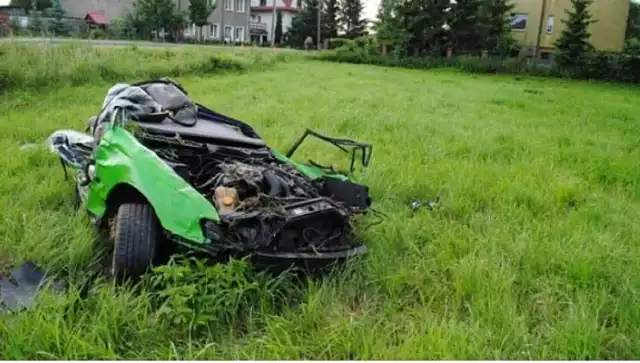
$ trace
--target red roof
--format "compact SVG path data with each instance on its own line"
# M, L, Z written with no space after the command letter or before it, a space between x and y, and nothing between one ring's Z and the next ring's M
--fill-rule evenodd
M93 23L99 25L108 25L109 23L104 12L88 12L85 18L86 21L87 19Z

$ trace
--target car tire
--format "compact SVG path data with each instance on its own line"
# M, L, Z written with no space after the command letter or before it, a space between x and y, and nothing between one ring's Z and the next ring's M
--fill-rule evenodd
M119 282L130 280L136 281L152 267L156 254L159 236L159 223L151 207L147 204L140 204L129 203L120 205L115 216L113 236L113 254L111 270L112 276Z

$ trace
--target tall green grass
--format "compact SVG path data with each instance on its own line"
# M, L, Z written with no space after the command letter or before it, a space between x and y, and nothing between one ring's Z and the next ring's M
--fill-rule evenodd
M170 48L162 49L130 47L124 48L95 47L79 44L64 44L56 46L3 43L0 46L0 92L20 89L46 91L54 87L67 86L75 86L103 82L117 82L125 79L134 80L167 76L174 77L189 75L206 75L224 72L238 72L271 66L276 63L300 57L297 52L273 52L255 51L250 48L234 51L220 51L215 48L198 47L186 48Z
M23 143L40 142L57 128L82 128L87 118L98 111L108 83L62 88L50 93L14 92L0 96L0 247L0 269L5 270L28 259L73 281L69 294L43 296L36 307L24 313L0 317L0 358L21 359L354 359L632 359L640 357L640 258L640 170L637 165L640 149L638 90L632 87L520 77L474 75L444 70L423 71L321 62L302 61L278 65L262 72L227 73L209 77L178 77L194 99L218 111L251 123L270 145L284 151L308 127L330 135L372 142L375 151L369 169L355 173L356 180L370 186L375 207L388 214L383 224L365 231L370 254L327 277L298 282L290 276L268 276L242 262L187 270L181 263L158 270L140 289L116 288L98 280L82 295L85 280L96 264L92 230L83 214L75 215L71 208L72 183L64 180L57 158L41 150L18 150ZM330 145L312 141L303 145L295 159L345 167L347 156ZM433 211L409 208L412 200L426 201L439 194L441 204Z

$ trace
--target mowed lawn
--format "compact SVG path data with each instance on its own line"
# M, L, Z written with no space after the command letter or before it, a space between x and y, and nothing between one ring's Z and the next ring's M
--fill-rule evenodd
M181 331L156 318L145 293L99 285L93 298L73 305L49 298L29 312L12 317L0 317L0 357L8 359L93 358L168 359L620 359L640 358L640 149L640 90L610 85L499 76L476 76L448 71L417 71L305 61L279 65L269 71L180 79L195 99L217 110L251 123L272 146L285 150L306 127L334 136L349 137L374 144L371 167L356 174L358 181L370 185L376 209L388 215L383 223L366 231L370 254L348 274L311 282L295 294L297 302L278 311L254 307L243 327L221 322L203 332L190 334L185 324ZM58 128L84 129L87 118L97 113L109 84L100 85L33 94L11 93L0 102L0 267L5 270L30 258L50 269L81 275L92 262L92 231L83 215L75 216L71 210L72 184L64 178L58 159L42 151L18 149L23 143L40 142ZM327 145L312 142L301 150L300 159L347 164L347 157ZM409 208L412 199L425 203L438 196L441 201L435 210Z

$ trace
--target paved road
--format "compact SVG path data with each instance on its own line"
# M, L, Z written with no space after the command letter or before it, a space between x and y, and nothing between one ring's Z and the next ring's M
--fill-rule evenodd
M7 38L0 38L0 43L11 43L34 44L49 44L53 45L62 44L84 44L98 46L113 46L120 47L134 45L141 47L164 48L194 46L201 46L199 45L169 43L121 40L99 40L79 39L57 38L35 38L13 37Z
M66 44L80 44L98 46L123 47L134 45L139 47L158 48L201 47L215 47L220 49L231 50L238 49L239 46L206 45L196 44L168 43L159 42L141 41L113 40L95 40L71 38L38 38L16 37L9 37L5 38L0 38L0 44L5 43L38 44L47 44L51 45ZM267 51L271 51L271 47L255 47L255 49ZM292 49L280 48L277 51L296 51Z

